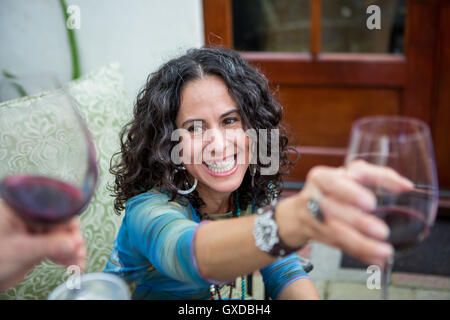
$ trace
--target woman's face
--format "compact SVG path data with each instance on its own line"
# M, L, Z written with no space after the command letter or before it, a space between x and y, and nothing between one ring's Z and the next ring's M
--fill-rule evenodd
M236 190L242 182L249 163L249 154L248 149L249 139L245 133L237 105L229 93L226 85L220 77L214 76L206 76L200 79L194 80L186 84L182 92L180 106L176 119L176 125L183 133L181 147L181 153L184 165L189 174L198 180L198 190L202 191L227 193Z

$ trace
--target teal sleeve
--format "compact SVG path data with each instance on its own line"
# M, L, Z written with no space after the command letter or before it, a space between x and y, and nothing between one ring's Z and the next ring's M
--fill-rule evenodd
M309 275L304 271L302 266L295 253L280 258L275 261L269 265L260 270L265 285L269 295L273 299L277 299L286 287L295 281L299 279L310 279Z
M183 209L179 204L166 201L168 200L160 195L143 194L142 197L136 197L127 202L126 211L126 217L129 230L130 243L142 254L143 254L158 271L171 278L184 282L193 283L203 286L217 283L213 280L203 278L200 274L197 263L194 248L194 241L197 228L202 225L189 219Z

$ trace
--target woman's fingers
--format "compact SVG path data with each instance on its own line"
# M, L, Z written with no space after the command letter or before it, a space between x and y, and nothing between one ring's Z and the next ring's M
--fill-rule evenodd
M361 210L356 207L339 202L332 198L324 197L320 202L320 207L326 219L337 219L356 229L360 232L372 237L382 240L385 240L389 234L389 228L383 221L376 217Z
M320 242L336 247L340 249L347 254L365 263L383 266L386 259L392 256L393 252L393 249L391 245L385 242L367 236L362 233L352 225L342 220L334 218L329 210L325 219L321 224L319 221L315 221L310 224L310 227L313 232L313 239Z
M376 199L373 193L350 178L343 169L337 169L326 167L317 167L312 169L309 175L309 180L319 188L321 193L325 196L334 198L339 201L347 203L358 207L364 210L369 211L373 210L376 205Z
M395 193L404 192L412 189L414 186L412 182L399 174L391 168L371 164L362 160L356 160L347 165L347 174L359 183L382 188Z
M387 239L389 235L389 228L383 221L367 212L373 210L376 206L376 199L374 193L362 185L381 187L394 193L407 191L413 188L412 182L401 176L392 169L370 164L363 161L355 161L346 168L317 167L312 169L308 175L306 186L302 193L309 199L314 199L318 202L323 218L322 223L311 217L314 221L310 223L311 237L317 240L337 247L352 256L366 263L383 265L385 260L393 254L393 249L391 245L382 241Z
M382 241L386 239L389 233L388 228L384 223L376 217L362 211L356 207L343 203L328 197L323 197L318 203L324 217L324 221L319 221L310 215L307 221L309 234L312 239L337 247L349 255L366 263L375 264L382 266L385 260L392 255L393 251L392 246Z
M349 255L366 263L370 264L374 264L382 266L387 258L391 257L394 251L391 245L366 237L348 225L338 220L332 220L327 223L330 230L335 235L330 239L324 239L324 242L327 242L332 245L340 248Z
M24 252L24 254L20 256L24 264L37 263L46 258L65 265L76 264L85 256L85 247L84 240L79 230L74 230L68 231L63 229L50 231L52 232L24 234L17 234L18 249Z

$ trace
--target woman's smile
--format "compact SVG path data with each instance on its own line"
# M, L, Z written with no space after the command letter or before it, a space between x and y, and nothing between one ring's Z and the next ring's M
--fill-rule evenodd
M213 161L203 162L202 164L206 171L213 176L218 177L222 177L229 176L233 174L237 171L238 166L238 162L236 160L236 155L234 155L220 161Z

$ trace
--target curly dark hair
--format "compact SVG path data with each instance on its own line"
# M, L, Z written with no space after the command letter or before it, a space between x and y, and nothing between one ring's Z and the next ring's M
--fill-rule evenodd
M171 195L171 201L188 201L198 210L204 203L196 190L190 194L181 197L177 192L178 189L185 189L186 172L176 170L179 166L171 161L171 151L176 144L171 138L172 132L177 129L175 121L183 88L188 82L209 75L219 76L227 86L230 94L236 103L245 129L268 129L279 129L279 170L273 175L261 175L261 168L265 166L258 161L254 178L254 188L251 187L251 177L248 169L245 175L243 181L238 189L239 207L244 210L253 200L260 207L281 193L281 178L297 160L293 162L287 159L288 139L280 125L282 114L282 108L272 95L266 78L246 61L235 51L230 49L205 47L198 49L189 49L185 55L167 62L147 78L146 84L138 94L133 113L134 117L122 130L120 134L121 150L112 156L110 172L115 175L115 185L109 188L115 197L114 209L118 215L124 208L127 200L154 187L164 188ZM114 160L119 155L119 161L113 164ZM267 150L271 150L269 145Z

